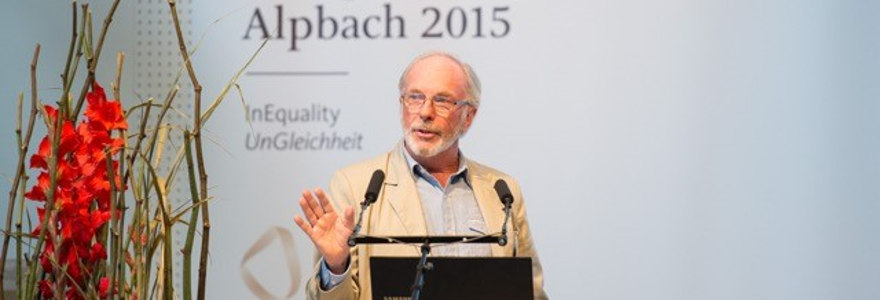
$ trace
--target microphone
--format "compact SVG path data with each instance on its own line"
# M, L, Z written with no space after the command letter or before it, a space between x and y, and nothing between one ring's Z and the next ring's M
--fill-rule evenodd
M498 244L504 247L507 243L507 224L509 221L511 214L511 209L514 199L507 184L503 179L499 179L494 183L494 188L499 198L504 206L505 215L505 219L502 228L501 236L499 238Z
M377 169L373 173L367 189L364 196L364 202L362 202L362 205L367 205L371 204L377 200L380 191L385 177L384 171Z
M495 182L494 188L501 201L506 207L511 205L514 200L512 195L507 184L503 179L500 179Z
M353 248L356 244L354 239L361 229L364 212L370 205L376 201L383 185L385 174L382 170L378 169L373 172L373 173L364 196L364 199L361 203L361 208L359 214L358 220L354 229L348 240L348 245Z

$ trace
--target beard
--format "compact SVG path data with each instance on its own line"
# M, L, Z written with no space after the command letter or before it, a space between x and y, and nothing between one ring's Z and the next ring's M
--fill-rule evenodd
M422 122L421 120L414 122L411 126L407 127L404 120L402 120L403 125L404 137L407 146L416 154L423 157L433 157L449 149L465 132L465 121L468 114L462 113L451 134L445 135L435 126L433 122ZM416 130L422 130L437 133L437 140L429 144L419 140L415 135Z

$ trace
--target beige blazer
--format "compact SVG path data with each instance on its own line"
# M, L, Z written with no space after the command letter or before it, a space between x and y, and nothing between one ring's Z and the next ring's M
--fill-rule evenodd
M346 167L336 172L331 181L329 191L336 211L347 205L354 207L357 214L372 173L377 169L383 170L386 175L384 186L377 201L365 212L361 234L384 236L411 235L422 236L427 235L426 222L414 179L403 156L403 143L399 142L392 151L369 160ZM508 232L515 232L517 239L512 238L505 248L494 243L491 248L494 257L513 256L513 244L517 244L517 257L531 256L533 265L535 299L548 299L543 287L542 270L530 233L520 187L514 179L501 172L467 159L468 176L477 201L486 222L487 228L500 230L504 220L503 207L493 187L496 180L503 179L507 182L514 196L512 223L508 225ZM315 270L308 282L306 289L308 299L368 299L372 298L369 264L369 256L421 256L417 246L383 244L379 245L361 245L351 248L351 260L347 279L329 291L323 291L320 287L320 265L316 263Z

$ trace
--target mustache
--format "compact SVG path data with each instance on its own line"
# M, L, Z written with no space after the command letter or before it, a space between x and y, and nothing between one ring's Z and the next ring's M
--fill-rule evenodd
M412 124L409 129L411 130L409 131L416 131L414 130L433 132L439 132L440 130L430 123L420 123L416 124Z

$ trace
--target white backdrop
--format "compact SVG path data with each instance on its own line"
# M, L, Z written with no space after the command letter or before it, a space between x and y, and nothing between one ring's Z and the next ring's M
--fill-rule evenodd
M269 292L280 297L293 288L297 300L311 271L313 247L292 223L297 195L304 188L325 187L333 170L388 150L400 137L396 82L407 62L425 50L451 51L473 65L483 82L483 102L473 127L461 144L467 156L505 171L521 181L538 250L543 262L548 294L556 299L880 299L880 183L880 4L866 1L469 1L378 1L362 0L256 1L182 1L192 40L205 36L193 61L210 100L257 47L264 33L255 16L258 10L271 40L239 83L251 110L318 109L309 119L281 123L261 115L249 125L235 93L208 124L212 235L208 299L255 299L240 275L248 270ZM12 141L15 94L28 90L27 66L35 42L44 43L40 66L46 102L53 102L69 36L69 4L32 0L25 3L5 3L0 19L3 30L0 130L5 141ZM167 35L167 5L158 0L123 1L103 64L112 65L114 52L124 50L130 58L126 102L165 88L144 85L166 82L177 65L146 66L177 54ZM351 149L248 149L248 137L280 135L352 137ZM12 176L15 149L4 141L0 165L4 180ZM289 245L277 237L247 260L244 254L266 233L294 237ZM335 18L341 28L333 38L328 20L319 38L319 7L323 18ZM293 28L305 36L305 17L313 26L309 38L292 40ZM292 271L285 262L285 253L296 253ZM283 38L276 38L280 5ZM355 19L359 30L342 32ZM109 82L113 74L100 74L101 82ZM107 6L109 1L93 1L93 6ZM392 18L388 33L386 9ZM421 37L426 31L441 38ZM8 192L8 179L0 187Z

